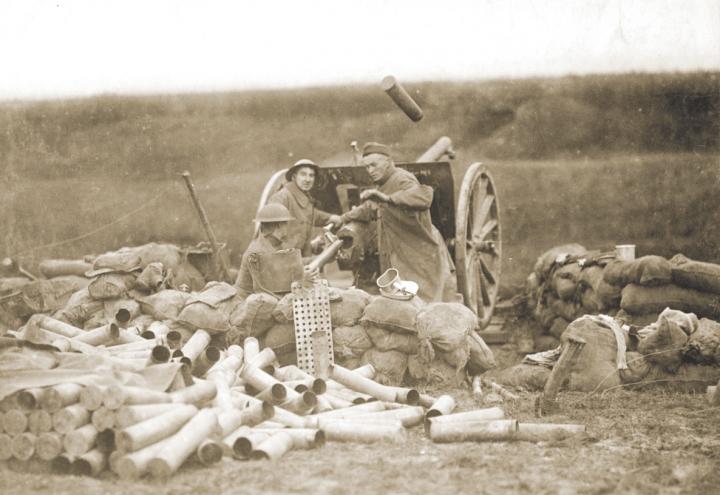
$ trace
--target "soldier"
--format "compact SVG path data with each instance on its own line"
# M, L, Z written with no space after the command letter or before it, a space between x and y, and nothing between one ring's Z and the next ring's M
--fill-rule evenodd
M288 231L288 223L294 219L285 207L279 204L267 204L259 210L255 221L260 223L260 234L250 243L243 256L235 284L241 297L246 297L255 292L259 292L263 290L259 285L250 268L249 259L252 254L273 253L284 249Z
M431 222L430 208L433 198L433 187L420 184L413 174L402 169L396 168L388 146L378 143L370 142L363 147L362 162L377 188L364 190L359 197L365 202L342 215L342 221L369 221L377 219L377 233L381 273L391 267L396 268L404 280L410 280L419 284L419 296L426 301L457 301L454 265L440 233Z
M315 201L309 193L314 186L318 168L315 163L307 159L301 159L288 169L285 175L287 183L269 199L269 203L277 203L283 205L294 218L288 225L288 238L286 243L287 247L300 249L303 257L307 258L312 255L311 239L313 227L326 225L332 222L337 228L342 222L340 216L331 214L316 208Z

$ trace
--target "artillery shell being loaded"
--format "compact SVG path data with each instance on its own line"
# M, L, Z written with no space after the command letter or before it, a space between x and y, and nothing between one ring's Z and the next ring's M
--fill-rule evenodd
M385 76L381 83L381 87L402 111L414 122L419 122L423 117L423 111L404 88L392 75Z
M280 458L292 449L294 444L293 439L290 435L283 431L279 431L268 438L259 444L256 449L251 452L250 458L256 460L262 459L275 460Z
M209 345L211 338L209 334L204 330L196 330L181 349L184 356L194 362Z
M75 474L85 476L96 476L104 470L107 464L108 457L107 453L98 449L94 449L85 453L74 461L72 466L72 470Z
M258 339L254 337L246 337L243 344L243 348L244 360L246 363L250 362L258 355L260 351L260 347Z
M48 411L42 410L33 410L28 415L28 424L27 428L30 433L38 434L48 432L52 430L52 415Z
M54 459L62 453L63 449L63 439L62 435L56 432L48 432L38 435L35 447L36 455L42 460L48 461Z
M223 456L223 449L220 443L211 439L205 439L197 448L196 454L201 463L206 466L214 464L220 461Z
M76 403L79 401L83 386L73 383L64 383L45 389L45 393L40 398L40 407L48 412L52 413L62 408Z
M510 419L490 420L469 420L461 422L442 422L437 420L448 416L439 416L429 419L428 434L432 441L437 443L472 441L502 441L515 439L518 429L518 424L517 420Z
M442 395L435 401L426 414L426 420L437 416L444 415L448 415L455 409L456 405L454 398L448 395Z
M98 431L101 431L108 428L113 428L115 425L116 416L114 410L111 410L106 407L102 407L92 412L91 419L91 423L95 426Z
M219 361L221 355L219 349L214 346L208 346L204 351L200 353L198 357L194 360L192 370L192 375L199 377L203 377L213 365Z
M114 323L110 323L94 329L85 331L83 334L73 337L72 340L84 343L89 345L96 346L108 343L114 341L119 337L120 333L119 327Z
M437 423L460 423L470 421L484 421L505 419L505 412L499 407L488 408L475 410L452 414L437 416L428 419L426 423L426 432L427 430L428 422L431 420Z
M353 390L368 394L382 401L392 402L396 400L397 393L395 389L385 386L354 372L336 364L330 365L330 374L331 378L340 383Z
M212 400L217 395L217 388L216 384L210 381L200 381L193 385L169 394L171 401L176 403L197 404Z
M210 409L203 409L196 414L179 432L172 436L166 445L150 462L149 471L154 478L166 479L175 472L190 455L196 450L200 443L214 432L217 428L217 417L215 412Z
M12 438L11 450L14 457L19 460L26 461L30 459L34 454L37 437L31 433L22 433Z
M361 421L371 419L392 419L401 421L402 425L407 428L408 428L422 424L425 417L424 409L420 406L413 406L409 407L404 407L390 410L375 412L364 415L353 416L349 419Z
M80 405L90 411L93 411L101 407L103 402L103 394L106 387L94 385L86 385L81 391L79 397Z
M115 440L117 450L128 452L134 452L159 441L175 433L193 417L197 412L197 407L190 405L181 405L176 408L144 421L130 426L122 430L116 431Z
M375 424L361 423L349 419L345 420L335 420L325 423L322 428L328 441L335 441L365 443L371 443L387 441L392 442L401 442L406 440L407 436L407 432L399 422L377 423Z
M585 425L575 424L525 423L519 423L517 432L515 438L519 440L535 442L540 441L554 441L561 440L578 435L582 435L586 433L586 429Z
M109 387L104 391L103 398L103 405L109 409L115 410L124 405L164 403L173 401L171 395L164 392L156 391L140 387L114 385Z
M12 438L9 434L0 433L0 461L5 461L11 459L13 456L11 445L12 445Z
M66 434L90 422L91 416L90 412L78 404L76 404L64 408L58 411L53 414L53 429L59 433Z
M98 431L93 424L87 424L80 428L66 434L63 440L63 446L66 452L74 456L79 456L91 450L98 436Z

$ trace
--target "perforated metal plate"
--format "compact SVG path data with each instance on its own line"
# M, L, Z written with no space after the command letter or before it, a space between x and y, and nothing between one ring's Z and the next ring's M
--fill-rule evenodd
M296 346L297 364L300 369L314 375L315 371L315 362L313 353L312 334L317 331L322 331L326 333L328 358L329 363L334 363L333 352L332 331L328 284L327 280L320 280L312 287L308 288L297 282L292 283L293 303L293 310Z

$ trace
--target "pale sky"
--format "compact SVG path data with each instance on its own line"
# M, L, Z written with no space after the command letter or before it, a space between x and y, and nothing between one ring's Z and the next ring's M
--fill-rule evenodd
M720 0L352 0L189 1L185 0L0 0L0 99L51 98L109 93L161 93L308 86L357 83L378 83L386 74L394 74L400 81L449 80L639 71L720 70Z

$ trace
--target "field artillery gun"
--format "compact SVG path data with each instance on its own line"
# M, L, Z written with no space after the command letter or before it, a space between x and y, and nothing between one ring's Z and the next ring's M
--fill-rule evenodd
M499 204L494 182L486 167L479 162L471 164L466 171L455 200L455 183L450 163L446 158L454 155L449 138L443 137L414 162L396 162L397 166L414 174L420 183L433 187L434 197L430 210L432 221L440 232L455 263L458 292L462 293L464 304L475 312L481 329L486 328L491 321L497 298L501 271L501 232ZM375 187L365 168L359 165L354 154L348 164L320 167L312 193L322 209L331 213L341 214L360 204L360 194L363 190ZM338 239L344 242L334 244L339 269L353 271L355 286L374 286L379 264L374 226L366 224L351 223L342 227L337 233ZM283 186L286 169L274 173L262 192L258 208L264 206L272 195Z

